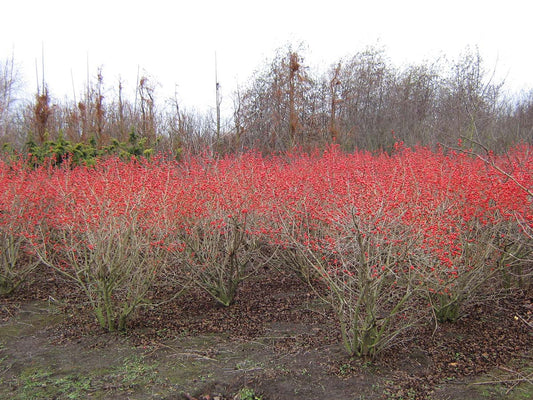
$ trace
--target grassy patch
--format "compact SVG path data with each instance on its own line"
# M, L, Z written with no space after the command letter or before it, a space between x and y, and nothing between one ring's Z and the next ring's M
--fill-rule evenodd
M263 400L262 396L256 394L254 389L249 388L245 387L246 388L241 388L236 396L236 399L243 400Z
M121 368L117 372L115 379L122 382L123 387L131 388L137 386L141 387L158 381L157 376L157 365L153 364L147 363L144 357L135 355L125 359Z
M97 397L114 393L125 392L132 393L160 382L157 375L157 365L146 361L142 356L131 356L124 359L120 365L105 369L95 370L88 373L76 372L66 374L39 366L32 366L22 370L20 375L1 381L3 389L0 389L0 397L9 393L10 398L18 400L49 399L55 398L60 399L85 399L90 394Z
M481 396L492 399L504 398L507 400L524 400L533 398L533 366L522 363L516 363L510 367L501 367L490 374L483 377L472 384L480 394Z
M71 399L84 399L91 388L91 378L80 376L77 374L73 374L56 376L53 372L40 368L30 367L32 368L25 369L15 381L10 383L14 389L11 395L13 399L27 400L36 399L56 398Z

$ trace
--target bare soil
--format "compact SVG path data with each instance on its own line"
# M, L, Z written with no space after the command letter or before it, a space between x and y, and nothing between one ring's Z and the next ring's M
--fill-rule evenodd
M275 270L265 269L256 277L244 282L232 307L220 307L207 295L193 290L173 301L157 307L140 309L130 323L126 333L107 333L101 330L77 289L50 272L40 271L12 297L0 300L0 398L27 399L53 398L146 399L223 399L245 398L244 388L262 400L309 399L532 399L533 345L533 299L530 293L517 291L505 297L499 296L468 308L463 318L456 323L420 327L414 340L391 349L372 363L350 358L343 352L335 319L329 310L309 288L294 276ZM163 286L150 295L155 303L167 297L173 289Z

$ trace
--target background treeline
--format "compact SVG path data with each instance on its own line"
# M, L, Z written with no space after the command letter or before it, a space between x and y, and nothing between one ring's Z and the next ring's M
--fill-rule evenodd
M31 102L16 99L20 94L20 78L12 57L0 65L0 142L6 151L45 152L58 146L75 148L80 142L88 146L77 149L93 156L99 152L112 150L137 155L149 150L168 152L178 156L184 152L193 154L209 150L226 153L252 147L268 154L297 147L307 150L336 141L342 149L389 150L398 139L409 146L418 144L433 147L439 144L455 145L460 136L482 143L494 151L501 151L518 142L533 142L533 90L510 93L503 82L494 80L494 68L487 68L478 50L468 48L456 60L440 59L399 67L394 65L382 48L369 47L337 62L324 71L315 71L306 64L305 51L288 46L277 51L273 58L256 71L246 83L221 104L218 100L211 111L203 113L185 108L177 99L157 99L157 82L146 76L139 77L134 98L125 98L122 81L109 87L100 68L79 98L60 102L50 96L48 87L43 81ZM220 106L227 110L219 121Z

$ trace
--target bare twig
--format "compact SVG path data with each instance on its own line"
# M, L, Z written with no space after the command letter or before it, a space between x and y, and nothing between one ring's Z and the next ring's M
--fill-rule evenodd
M472 383L472 385L489 385L508 384L512 385L507 389L506 394L507 395L518 385L526 382L530 384L533 384L532 376L533 378L533 372L528 374L527 376L518 371L513 370L504 366L500 366L499 369L512 374L518 378L506 379L497 379L489 381L477 382Z
M497 165L494 161L489 159L489 157L484 157L478 153L472 150L465 151L465 150L453 148L456 150L463 153L467 153L473 155L481 160L512 181L519 187L526 192L529 196L533 197L533 190L524 186L519 182L512 175L505 171ZM482 144L470 138L465 137L461 135L461 139L467 140L474 144L475 144L482 148L488 155L489 151L488 148Z
M487 381L470 383L473 385L480 385L497 384L501 384L512 383L519 382L517 383L526 382L533 383L529 377L533 375L533 374L528 375L530 376L520 378L510 379L506 379Z

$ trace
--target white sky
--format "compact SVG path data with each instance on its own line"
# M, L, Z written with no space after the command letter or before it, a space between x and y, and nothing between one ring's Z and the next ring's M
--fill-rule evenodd
M265 0L152 0L148 1L98 0L82 1L72 0L8 0L0 8L2 15L0 26L0 61L9 58L13 51L29 92L33 94L36 86L36 59L41 80L41 51L44 46L45 77L51 93L56 99L73 98L73 84L78 97L83 89L87 78L87 59L91 78L95 78L98 66L102 66L105 86L117 88L118 76L122 77L132 97L139 68L160 83L155 96L171 97L176 89L182 106L204 110L214 105L214 54L217 53L219 81L226 106L230 106L232 93L239 83L243 87L255 69L265 66L265 60L274 57L274 50L287 44L303 42L308 49L306 62L313 67L326 68L344 56L350 56L370 45L383 45L394 64L417 62L443 55L454 58L469 45L478 46L488 68L496 67L498 77L507 76L508 87L514 90L533 88L533 2L529 0L480 1L476 0L367 0L363 1Z

